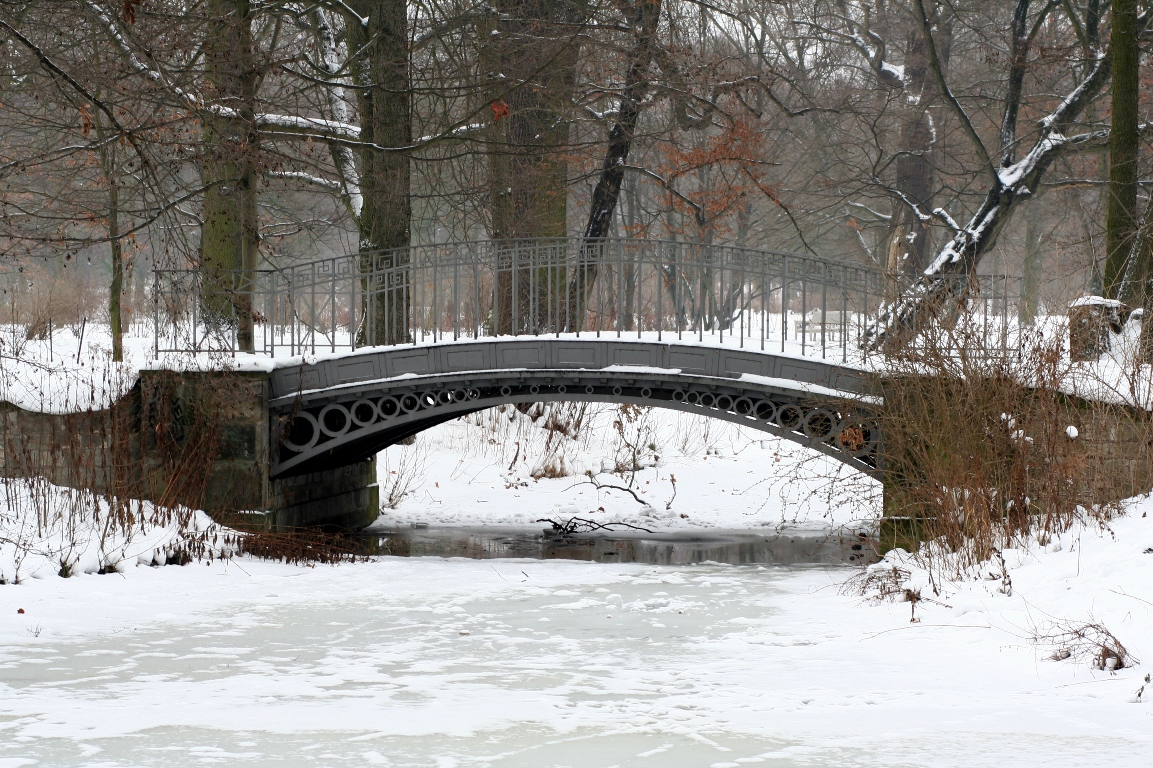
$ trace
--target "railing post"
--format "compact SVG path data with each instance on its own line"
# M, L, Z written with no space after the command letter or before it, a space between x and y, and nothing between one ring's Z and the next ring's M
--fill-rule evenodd
M705 283L706 272L703 261L703 255L700 248L696 248L699 279L698 300L698 341L703 342L703 333L706 313L708 309L707 295Z
M459 337L460 292L460 263L458 254L453 260L453 303L452 307L453 315L453 340L457 341Z
M821 356L823 360L826 356L826 334L827 312L827 293L828 271L827 265L823 261L821 265L822 271L821 319Z
M160 283L159 278L159 273L153 264L153 292L154 350L154 361L158 360L159 356L159 288Z
M740 266L739 280L737 288L737 304L740 315L740 348L744 348L745 332L745 305L744 300L745 296L744 263L745 260L742 254Z
M350 349L354 352L357 348L357 343L358 327L357 318L358 316L356 304L357 289L360 284L360 271L359 259L349 259L350 266L349 275L349 337Z
M625 253L624 244L619 241L616 242L617 252L617 338L620 338L621 327L624 327L625 317Z
M847 267L841 265L841 277L840 292L842 300L840 330L842 350L842 363L847 362L847 334L846 319L848 311L847 280Z
M787 308L788 300L787 296L788 274L788 255L782 257L781 307L781 352L784 353L787 336Z

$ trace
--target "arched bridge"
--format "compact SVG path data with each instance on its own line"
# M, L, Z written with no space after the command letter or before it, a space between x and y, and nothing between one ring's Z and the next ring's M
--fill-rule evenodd
M863 372L821 361L764 352L685 343L619 339L506 338L502 339L368 350L319 362L275 369L271 381L270 402L273 448L270 470L274 478L329 469L368 457L409 436L462 415L506 403L550 401L587 401L648 405L701 414L748 426L809 446L867 473L877 471L879 434L873 417L874 404Z
M498 404L567 400L631 403L698 413L752 427L813 448L866 473L879 474L880 438L874 414L878 405L863 374L867 353L860 344L867 321L895 288L894 279L874 267L801 255L715 245L628 239L588 241L564 238L444 244L348 255L249 272L156 270L153 283L155 355L199 353L234 356L247 352L274 358L252 424L268 436L248 476L265 490L236 508L296 510L279 516L277 525L314 522L336 506L350 511L339 520L360 520L374 510L362 491L376 480L362 459L436 424ZM986 278L968 308L986 338L1003 343L1010 329L1009 287L1002 278Z

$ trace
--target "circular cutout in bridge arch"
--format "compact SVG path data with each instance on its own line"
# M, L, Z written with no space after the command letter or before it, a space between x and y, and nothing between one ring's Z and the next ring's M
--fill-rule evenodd
M642 398L650 398L652 395L652 390L647 387L642 388L640 393Z
M529 387L530 394L535 395L539 394L540 390L539 385L534 384Z
M306 412L300 412L294 415L287 433L282 442L283 446L296 453L301 453L310 449L318 442L321 433L317 419L311 414Z
M732 402L732 410L736 413L743 416L748 416L753 414L754 406L752 400L746 397L741 397Z
M557 388L557 392L561 394L565 394L567 391L567 387L564 385L559 385Z
M415 395L410 393L402 396L399 399L400 408L403 413L412 413L419 409L421 405L420 399Z
M620 396L622 393L622 388L618 386L614 386L612 390L612 394L615 396Z
M672 397L673 401L678 402L682 402L686 401L687 395L683 390L678 389L673 392Z
M400 401L396 398L392 396L384 396L378 402L377 406L382 418L388 419L395 416L402 412Z
M699 404L701 400L701 396L698 392L690 391L685 394L684 398L684 402L694 405Z
M716 399L714 395L708 392L699 394L699 401L700 405L710 408L714 407L716 403Z
M837 425L837 421L833 413L823 408L811 410L806 416L802 425L802 432L808 437L823 441L833 436Z
M586 394L590 395L594 394L595 390L593 386L591 385L586 385L585 390L584 390Z
M351 406L350 413L352 420L357 426L364 427L369 425L375 421L378 414L377 407L372 401L365 399L359 399Z
M432 408L438 406L438 399L436 394L431 392L424 392L418 393L417 397L420 402L420 407L424 409Z
M352 423L351 417L342 404L330 403L321 410L317 420L321 431L328 437L338 437L347 432Z
M733 403L733 399L727 395L718 395L715 400L715 407L721 410L728 411L732 409Z
M500 395L503 397L507 397L511 395L512 391L511 387L507 386L500 387Z
M766 421L775 422L775 416L777 412L777 407L772 401L766 400L759 400L754 406L752 415L759 420Z
M803 422L805 415L803 409L796 405L789 404L780 407L775 416L774 420L777 425L785 429L794 430Z

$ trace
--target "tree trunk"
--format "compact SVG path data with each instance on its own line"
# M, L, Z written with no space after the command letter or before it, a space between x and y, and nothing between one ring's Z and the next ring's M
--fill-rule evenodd
M489 97L491 112L488 139L491 235L494 239L561 238L567 236L567 153L570 125L567 113L574 92L579 48L577 31L589 12L584 0L500 0L495 4L496 14L480 27L482 65L491 79ZM497 252L498 267L494 329L497 334L547 330L557 324L566 277L563 260L550 258L547 251L526 251L510 246Z
M1113 57L1111 92L1112 117L1111 121L1108 194L1106 220L1106 246L1105 289L1108 296L1120 299L1133 306L1143 303L1145 285L1137 281L1126 283L1123 279L1127 264L1134 254L1137 229L1138 158L1139 142L1139 65L1137 0L1114 0L1112 12L1111 50Z
M656 49L662 0L635 0L630 12L629 22L634 34L635 42L629 57L624 90L620 99L613 127L610 131L602 169L592 196L588 220L581 249L581 260L569 283L566 303L570 313L565 329L578 331L582 328L588 300L596 280L600 258L600 241L605 237L619 198L626 163L644 99L648 92L648 71Z
M625 264L624 287L623 331L632 331L640 328L640 318L636 317L637 311L637 289L638 271L636 263L630 261ZM637 219L640 207L636 181L634 177L627 180L624 187L625 201L623 208L623 236L628 237L637 237L638 224Z
M936 102L939 96L937 84L930 72L925 40L920 30L910 30L906 45L898 154L895 163L895 187L924 213L932 209L934 192L933 152L935 143L929 110ZM931 229L928 223L919 219L909 206L902 204L895 211L884 265L895 282L917 276L926 267L931 247ZM943 67L947 65L951 43L952 23L939 24L934 9L931 21L938 30L938 48Z
M112 274L109 291L109 307L112 342L113 362L123 362L123 342L122 301L124 277L124 267L119 229L119 200L118 187L112 185L109 190L109 203L108 232L110 240Z
M218 326L221 330L235 328L239 350L249 352L254 350L253 328L252 283L258 263L257 172L258 138L255 127L255 98L258 76L253 60L252 17L249 0L210 0L211 19L205 49L207 81L211 90L209 102L233 112L229 115L206 114L204 122L204 154L200 169L205 187L201 250L202 289L201 306L205 321Z
M1033 325L1036 319L1039 307L1039 293L1043 264L1043 253L1041 247L1042 233L1043 235L1042 218L1039 208L1031 205L1035 209L1031 211L1026 223L1026 244L1021 287L1021 299L1018 312L1019 325Z
M1142 311L1142 318L1139 353L1141 362L1148 363L1153 362L1153 286L1151 282L1153 278L1153 196L1151 196L1146 206L1137 235L1132 258L1125 272L1124 284L1132 286L1131 294L1139 300Z
M103 117L98 111L94 116L94 125L101 144L97 151L108 194L108 202L106 231L109 238L112 274L109 289L109 313L112 342L113 362L123 362L123 337L122 304L124 281L124 267L119 217L120 210L119 179L117 172L117 152L115 143L106 143L107 134L103 121Z
M366 26L351 14L345 15L349 50L361 52L353 61L353 78L357 89L362 141L385 149L364 148L361 152L361 189L363 201L360 223L361 268L365 274L363 316L359 342L371 345L401 344L409 340L412 317L410 247L411 208L409 147L412 141L407 4L402 0L348 0L349 8L368 21Z

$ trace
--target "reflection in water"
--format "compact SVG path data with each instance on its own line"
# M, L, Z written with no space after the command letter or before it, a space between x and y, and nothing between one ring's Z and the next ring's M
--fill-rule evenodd
M852 532L759 534L742 531L684 531L672 533L650 533L623 531L565 536L549 530L450 527L438 528L402 528L360 537L363 553L371 555L465 557L476 559L522 558L578 560L598 562L642 563L661 565L686 565L709 562L736 565L759 564L791 565L800 564L861 564L877 561L876 541L866 535Z

